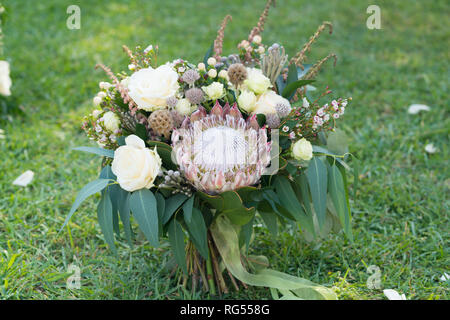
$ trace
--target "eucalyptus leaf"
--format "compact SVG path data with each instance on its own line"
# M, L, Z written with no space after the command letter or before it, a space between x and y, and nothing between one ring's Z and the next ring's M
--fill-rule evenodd
M102 156L112 158L114 158L114 150L105 149L96 147L92 147L82 146L80 147L76 147L71 150L73 150L86 152L91 153Z
M99 224L104 235L105 240L112 250L116 252L114 241L113 226L113 214L112 205L111 201L107 192L104 192L102 197L97 207L97 215Z
M208 258L207 230L203 216L200 210L194 207L191 212L191 219L188 221L184 215L184 219L188 228L190 234L195 241L194 242L198 250L203 257L207 260Z
M96 180L91 182L84 186L79 192L63 225L59 231L61 231L68 222L73 214L85 199L94 194L103 190L109 184L111 180L109 179L98 179Z
M162 223L163 225L167 223L170 219L174 213L188 198L186 195L182 194L179 193L167 199L165 207L164 216Z
M323 226L325 222L326 206L327 184L327 170L326 166L323 162L319 157L313 157L306 171L306 174L311 194L312 200L319 224L319 228Z
M349 210L347 205L344 182L340 171L336 165L332 165L329 169L328 175L329 185L329 192L333 203L344 231L349 239L352 239L352 233L350 225L350 221Z
M184 238L184 234L180 225L176 220L177 219L172 219L168 226L168 231L169 241L177 263L186 275L187 273L187 268L185 256Z
M146 189L143 189L133 192L130 198L130 207L134 217L136 220L140 229L153 247L159 247L159 228L157 207L156 198L150 190Z
M187 223L189 223L191 222L193 207L195 197L193 196L188 199L188 200L184 202L183 206L183 210L184 218Z

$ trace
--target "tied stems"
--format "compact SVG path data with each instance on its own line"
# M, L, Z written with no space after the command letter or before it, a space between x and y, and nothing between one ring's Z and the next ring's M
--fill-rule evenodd
M209 286L210 292L212 295L216 295L216 294L213 271L211 259L211 253L209 249L208 252L208 259L206 263L207 273L208 284Z

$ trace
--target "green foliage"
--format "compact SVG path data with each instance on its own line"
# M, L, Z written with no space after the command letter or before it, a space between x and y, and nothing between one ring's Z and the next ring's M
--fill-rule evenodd
M132 193L129 202L132 213L138 224L140 229L143 233L152 246L157 247L159 246L159 230L158 215L156 199L152 192L147 189L142 189Z
M156 38L160 46L161 62L170 61L181 54L192 62L200 61L216 32L204 24L217 25L226 10L234 16L225 34L224 54L234 49L237 39L245 38L257 19L262 5L249 2L204 2L204 9L193 15L199 4L195 2L108 1L108 11L100 10L107 1L83 2L82 12L97 12L91 15L82 15L82 29L70 31L64 27L66 6L55 0L46 0L27 7L20 1L10 1L10 18L4 32L5 51L11 53L12 93L19 98L27 116L14 116L13 121L2 123L6 138L0 141L0 192L0 298L9 299L209 299L209 294L187 292L163 271L162 267L168 259L166 250L154 250L138 235L133 249L117 237L115 242L119 258L111 253L103 239L95 212L100 196L93 195L79 207L63 232L57 234L78 190L99 173L99 159L85 153L69 151L72 147L86 145L87 139L79 127L83 115L92 110L91 100L98 90L97 82L107 80L102 72L93 69L99 57L116 72L128 64L128 59L120 48L123 43L131 47ZM448 179L448 142L447 77L449 64L447 56L446 1L420 2L386 2L382 8L382 30L369 30L362 25L367 17L365 10L371 2L352 0L339 6L334 2L304 2L301 9L304 13L300 22L294 0L285 0L270 12L263 38L265 44L277 41L285 46L291 57L316 29L317 22L329 18L339 29L331 36L325 35L316 43L307 60L312 62L335 49L339 57L336 68L323 69L315 85L319 90L329 84L335 97L350 95L354 98L339 126L349 137L350 151L360 159L358 168L353 158L349 164L356 173L347 176L350 188L354 242L350 243L343 234L332 234L319 242L307 243L296 231L280 233L274 242L259 215L255 216L255 236L248 253L267 255L273 268L334 287L340 299L385 299L381 290L367 289L367 266L374 264L381 268L382 288L394 288L411 299L449 299L449 286L438 278L448 270L448 202L446 198ZM267 289L251 288L224 295L225 299L270 299ZM67 266L73 262L82 268L82 286L78 291L66 288ZM27 169L36 171L35 180L26 188L13 187L10 182ZM431 105L431 111L413 116L406 113L408 105L418 101ZM425 144L433 142L440 151L432 155L423 152ZM157 21L169 21L172 32L164 32L168 25ZM133 230L139 226L131 219ZM192 37L186 43L185 32ZM159 12L157 20L151 13ZM181 53L179 43L185 44ZM293 34L299 41L292 41Z

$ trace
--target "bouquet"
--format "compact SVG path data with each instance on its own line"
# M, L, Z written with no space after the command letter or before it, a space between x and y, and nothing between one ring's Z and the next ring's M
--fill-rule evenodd
M332 290L303 279L269 269L267 257L248 255L255 224L262 220L270 232L276 235L279 227L294 226L308 239L323 237L330 231L343 229L348 238L352 239L351 220L346 173L350 168L347 162L349 155L345 135L335 127L350 99L331 99L319 104L332 93L328 88L313 96L311 83L324 63L335 55L331 54L313 65L305 63L305 55L321 33L332 24L325 22L297 54L290 59L281 44L263 45L261 34L272 2L269 0L256 26L251 31L247 39L240 42L235 53L225 56L222 51L225 27L232 18L228 14L221 24L214 42L202 61L196 64L180 59L159 65L157 45L133 50L123 47L130 59L129 72L114 73L104 65L99 65L112 80L98 84L101 90L93 100L97 107L84 120L82 127L90 139L96 141L100 147L79 147L74 149L93 153L103 157L99 179L89 183L79 192L66 220L65 225L81 203L91 195L101 191L101 198L97 208L98 222L110 249L115 250L115 237L124 237L131 245L134 235L133 222L156 248L167 237L173 252L175 270L185 286L191 286L192 290L202 289L216 295L250 285L269 287L274 298L294 299L337 298Z

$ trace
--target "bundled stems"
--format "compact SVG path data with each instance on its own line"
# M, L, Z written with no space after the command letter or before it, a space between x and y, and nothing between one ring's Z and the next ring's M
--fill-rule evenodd
M195 292L198 288L202 287L203 291L208 291L212 296L226 294L230 292L220 267L220 256L210 233L209 231L207 235L208 247L208 260L202 258L192 242L189 241L186 246L186 258L187 274L182 273L177 281L186 287L190 281L192 292ZM232 287L237 291L239 291L239 282L246 288L248 287L243 283L235 279L229 270L227 268L225 273L228 274ZM172 272L170 276L174 273Z

